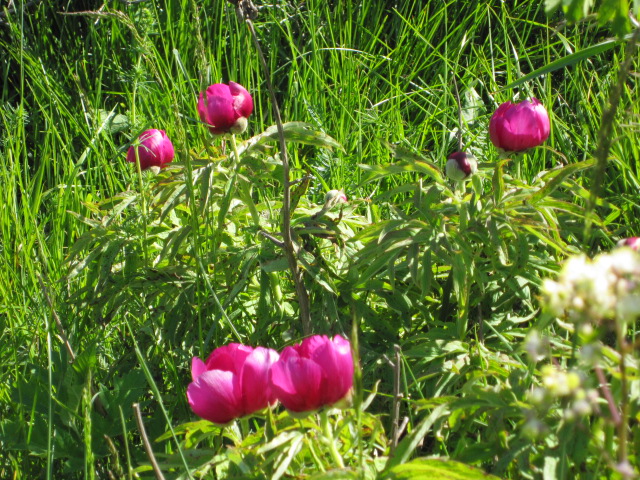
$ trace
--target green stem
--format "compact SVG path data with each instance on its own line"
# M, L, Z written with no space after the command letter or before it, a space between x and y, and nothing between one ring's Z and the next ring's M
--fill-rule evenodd
M260 228L260 216L251 195L251 188L248 182L241 179L239 181L239 194L242 200L249 209L252 219L256 227ZM231 139L231 143L234 154L234 164L236 171L239 170L240 160L240 156L237 147L236 137L232 133Z
M521 167L522 159L521 155L513 153L512 158L514 162L515 175L516 179L522 181L522 176Z
M142 174L139 156L139 147L135 147L135 151L138 183L140 192L143 227L143 239L142 250L145 268L149 267L147 247L148 222L147 209L146 188Z
M343 460L338 451L336 446L336 442L331 427L326 409L324 409L320 412L320 416L322 431L328 446L330 454L332 458L336 465L340 468L344 468L344 464Z
M620 322L616 321L616 330L618 349L620 353L621 394L621 416L618 427L618 462L622 464L627 461L627 429L629 413L629 404L628 381L626 371L626 364L625 359L627 352L627 343L624 337L623 329Z

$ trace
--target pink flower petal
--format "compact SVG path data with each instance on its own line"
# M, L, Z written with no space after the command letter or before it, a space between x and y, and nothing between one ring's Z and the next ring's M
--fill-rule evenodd
M242 393L243 414L249 414L264 409L270 404L274 404L276 400L271 388L269 381L269 373L272 366L279 358L278 353L274 350L261 347L257 347L246 359L241 372L239 381Z
M278 399L287 409L296 412L304 412L317 409L322 405L320 394L320 388L322 381L322 371L320 366L311 360L293 355L283 361L282 358L271 367L271 385Z
M207 371L206 365L205 364L201 359L197 357L193 357L192 360L192 380L195 382L198 377L202 374Z
M215 349L206 360L206 365L208 370L220 370L232 372L238 375L242 367L242 366L253 350L253 348L248 346L236 343L231 343Z
M190 405L194 413L202 418L218 424L225 424L241 415L241 406L238 398L234 376L231 372L227 372L218 370L203 372L194 382L190 383L187 389L187 397Z

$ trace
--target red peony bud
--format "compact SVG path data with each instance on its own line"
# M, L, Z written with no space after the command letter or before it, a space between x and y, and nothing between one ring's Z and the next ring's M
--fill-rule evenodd
M205 92L201 92L198 103L198 112L201 120L210 126L209 128L212 134L218 135L228 133L241 134L247 129L248 119L253 110L253 101L251 96L245 88L234 82L229 82L229 85L220 83L209 86Z
M640 237L631 237L624 239L620 240L617 244L618 247L625 247L625 246L637 251L640 251Z
M152 167L163 167L172 161L175 155L173 146L169 138L163 130L153 129L144 131L138 138L138 142L130 147L127 153L127 162L136 163L136 149L140 164L142 170Z
M498 148L510 152L520 152L540 145L548 138L550 131L549 117L545 108L536 98L532 98L530 102L526 100L517 104L509 102L501 104L490 119L489 130L491 142Z
M469 177L477 172L477 161L473 155L458 151L449 155L445 168L446 174L449 178L455 181L461 181Z

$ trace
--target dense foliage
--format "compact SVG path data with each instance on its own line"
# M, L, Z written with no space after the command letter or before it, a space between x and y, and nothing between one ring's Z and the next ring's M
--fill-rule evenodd
M0 294L0 477L25 478L281 478L632 478L638 474L640 396L636 328L636 253L595 257L599 270L579 255L611 251L620 239L640 235L637 60L635 22L626 1L598 3L598 22L587 16L589 2L505 2L477 2L465 9L457 2L281 1L256 5L252 22L267 63L263 67L249 28L230 2L190 0L85 2L17 2L0 13L0 57L3 67L0 114ZM196 418L187 399L194 357L205 359L215 348L234 342L284 352L310 333L349 338L358 365L348 402L304 416L276 407L222 426ZM549 111L551 130L515 144L508 124L489 128L492 115L501 104L534 97ZM576 321L572 315L598 296L586 294L582 304L571 303L583 280L618 275L623 265L630 268L607 301L626 305L623 313L589 310ZM253 109L230 109L224 129L213 128L219 91L232 98L250 93ZM452 182L447 158L458 149L478 160ZM583 265L577 280L565 271L553 282L568 257ZM309 323L301 322L302 288L309 299ZM497 127L501 144L523 151L510 154L494 148ZM286 249L289 222L297 278ZM271 93L275 93L284 123L277 126ZM344 391L327 402L305 397L305 405L331 405ZM229 419L257 410L238 407ZM161 144L162 162L149 153Z

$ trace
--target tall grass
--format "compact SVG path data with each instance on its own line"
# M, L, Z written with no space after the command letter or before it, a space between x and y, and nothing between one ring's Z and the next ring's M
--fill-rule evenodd
M274 123L262 70L244 26L237 20L231 3L172 0L86 2L17 2L0 17L0 62L2 66L0 114L0 440L0 477L32 478L45 470L49 478L97 471L100 477L110 468L108 444L100 434L121 438L137 462L143 457L141 446L128 443L135 428L130 403L143 399L152 439L169 428L169 424L191 419L184 395L190 359L233 337L223 322L213 328L211 290L202 272L197 275L192 297L183 299L197 342L166 335L151 304L126 305L114 318L98 319L91 309L78 310L66 299L84 284L82 275L71 285L64 282L70 248L97 218L99 201L138 187L138 177L123 155L132 139L146 128L166 129L176 148L178 161L191 171L191 158L204 155L199 146L211 143L205 128L195 120L197 92L213 82L234 80L248 87L256 103L248 134L258 133ZM314 177L308 193L312 202L321 203L325 190L341 187L358 205L359 213L372 222L391 218L395 201L402 210L407 192L402 186L412 173L365 184L358 164L383 165L393 160L389 144L424 155L440 168L457 145L456 129L462 128L465 146L485 163L497 160L497 152L488 146L487 123L496 105L510 99L537 96L552 113L552 133L547 147L524 157L523 179L530 183L540 171L554 166L559 154L570 164L590 158L595 146L603 105L622 55L623 46L536 79L513 92L504 86L541 66L605 39L610 33L592 24L565 26L560 15L547 19L541 2L433 2L410 0L396 3L311 0L260 5L255 22L285 121L305 121L342 143L344 150L291 149L296 178L309 171ZM596 239L608 247L619 237L640 235L638 121L640 109L636 76L631 76L624 90L605 186L606 200L620 209L618 214L602 206L606 227ZM123 420L90 415L91 383L110 391L109 401L121 408ZM72 346L84 362L70 366L53 319L58 314ZM233 317L241 332L254 342L279 343L264 330L241 326L246 319ZM195 234L190 239L198 256L209 250L214 240ZM280 191L268 184L257 199L278 200ZM215 217L199 218L193 205L185 210L191 221L215 224ZM460 127L454 83L459 86L464 124ZM384 352L372 348L369 375ZM254 302L259 284L241 298ZM71 433L67 425L81 425L86 431ZM577 178L577 184L588 188L588 176ZM283 327L278 334L288 339L294 334Z

